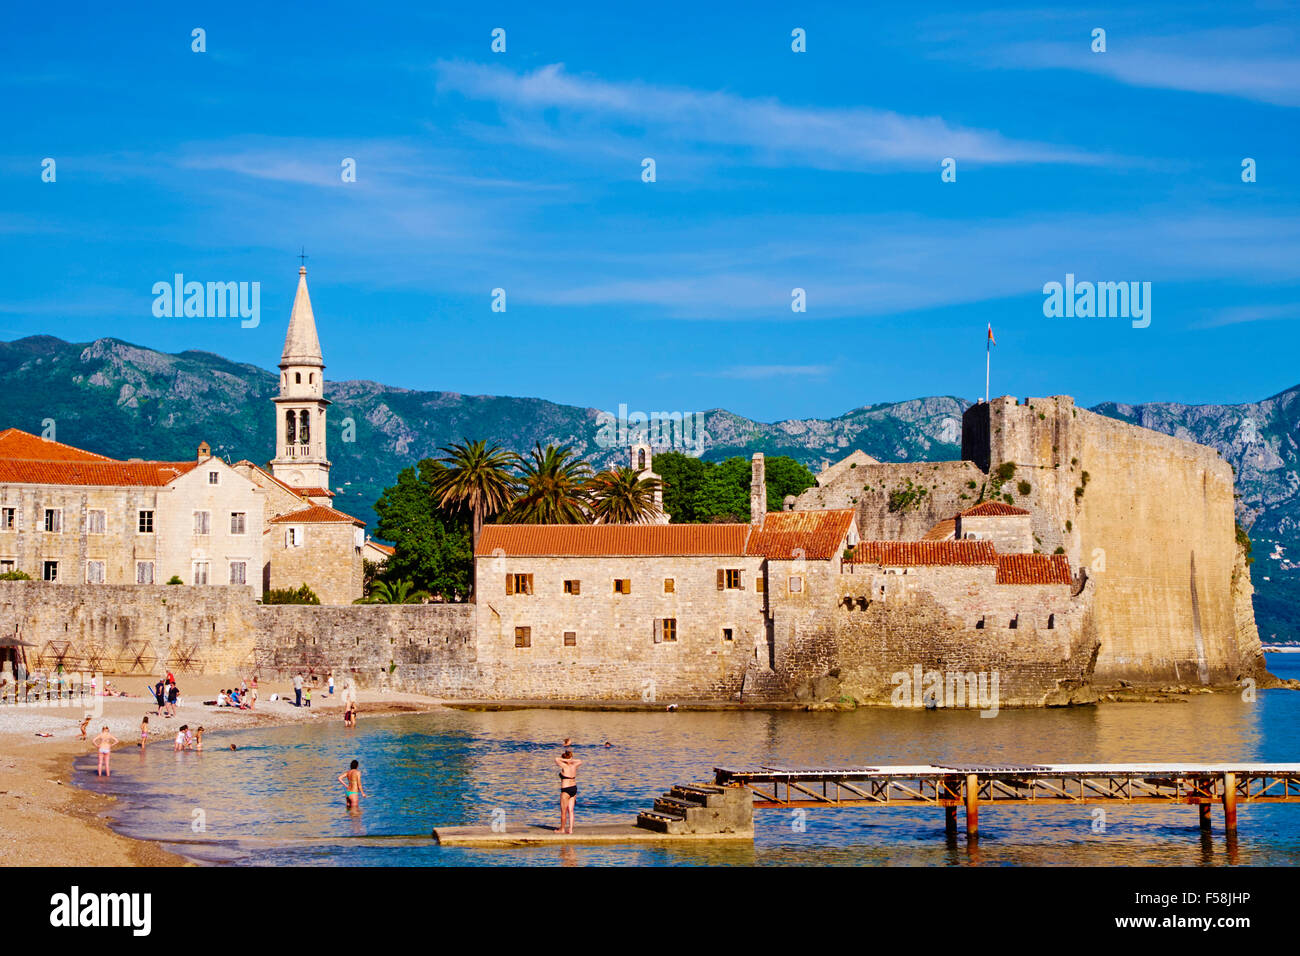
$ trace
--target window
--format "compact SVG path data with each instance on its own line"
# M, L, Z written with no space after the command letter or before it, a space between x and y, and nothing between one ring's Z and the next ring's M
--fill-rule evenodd
M975 623L974 627L977 629L985 629L985 618L981 616Z
M531 647L531 627L515 627L515 648Z
M533 594L533 574L527 574L513 573L506 575L506 592L508 595L513 594L518 594L529 595Z
M103 510L90 510L87 514L87 534L106 534L106 512Z
M718 590L738 590L743 589L743 573L741 569L719 569L717 573L717 586Z
M677 638L677 623L676 619L655 619L654 643L669 643L676 642Z
M247 564L243 561L231 561L230 566L229 583L232 585L242 585L247 583L246 574Z
M789 578L789 591L792 593L801 593L803 590L804 580L802 576L798 575L791 575Z
M756 593L765 593L766 587L766 577L761 573L755 577L755 589Z
M646 471L646 454L644 449L638 449L638 471Z
M309 444L309 413L305 408L299 412L299 443L304 446Z
M285 543L287 547L294 548L303 546L304 540L303 529L296 527L291 527L286 530Z
M138 532L144 534L152 534L154 530L154 512L151 510L140 510L138 513Z
M0 559L0 574L14 571L16 567L15 559Z
M230 514L230 533L233 535L242 535L246 533L246 513L240 512L236 512Z
M301 373L295 373L295 384L301 384Z
M1011 629L1018 629L1018 614L1010 619L1008 626Z
M732 628L722 628L722 640L725 642L730 642L734 640L734 632Z
M564 594L579 595L580 593L580 580L564 580Z
M291 446L296 443L296 423L297 419L293 410L287 410L285 414L286 432L286 445Z
M56 509L48 508L44 510L44 531L52 533L60 533L62 530L62 509Z
M136 584L154 584L154 563L150 561L140 561L136 563Z
M1047 629L1054 629L1055 625L1055 618L1054 614L1049 614L1047 622Z
M613 592L621 594L631 594L631 583L630 579L614 579L613 584Z
M563 646L570 647L576 646L576 632L572 631L567 631L563 633Z
M12 507L6 507L0 510L0 530L16 530L16 508Z
M208 471L208 484L212 486L220 485L220 473L217 471Z
M91 584L103 584L105 581L105 562L92 560L87 562L86 567L86 583Z
M55 582L58 578L58 561L44 561L42 564L42 580L49 582Z
M194 511L194 535L206 535L210 534L210 512L206 511Z
M209 577L210 563L205 561L197 561L192 564L193 570L192 580L195 585L205 585L209 584Z
M664 593L675 593L675 579L671 578L666 578L664 581Z

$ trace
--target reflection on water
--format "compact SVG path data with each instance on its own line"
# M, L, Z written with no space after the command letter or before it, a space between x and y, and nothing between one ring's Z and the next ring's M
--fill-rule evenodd
M577 821L627 821L673 783L710 780L713 766L759 762L810 765L967 762L1292 761L1300 760L1300 693L1273 690L1250 704L1233 695L1201 695L1184 704L1137 704L1050 711L1004 711L991 720L969 712L866 710L844 713L600 713L539 710L494 713L446 712L364 720L352 731L333 721L256 731L207 734L207 752L178 754L159 746L142 755L121 751L111 779L95 778L93 755L78 762L79 785L122 795L114 825L131 835L177 842L179 851L198 858L256 865L315 864L344 865L886 865L1054 864L1101 865L1300 864L1300 806L1243 806L1239 846L1228 848L1216 809L1214 834L1201 838L1194 808L1107 805L1101 830L1093 807L981 808L979 846L944 839L942 811L917 809L809 810L801 833L790 811L758 810L756 841L681 846L569 847L502 849L441 848L427 839L434 825L490 824L496 810L510 823L556 822L558 781L553 759L564 736L572 737L582 760ZM358 758L369 795L358 814L348 814L336 777ZM1300 664L1273 657L1269 666L1281 676L1299 676Z

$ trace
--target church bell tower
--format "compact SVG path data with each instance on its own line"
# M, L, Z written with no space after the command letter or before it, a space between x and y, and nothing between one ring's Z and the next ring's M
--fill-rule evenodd
M276 457L270 462L271 475L320 504L328 504L330 463L326 455L326 408L330 403L323 398L323 375L324 365L306 281L306 266L300 268L298 284L279 367L281 374L278 396L272 399L276 412Z

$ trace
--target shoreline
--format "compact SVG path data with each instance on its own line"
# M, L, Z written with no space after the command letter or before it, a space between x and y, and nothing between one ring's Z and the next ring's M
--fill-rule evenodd
M103 714L87 728L87 741L78 740L77 727L86 710L67 706L0 708L0 853L7 866L116 866L149 867L202 865L166 848L163 842L126 836L113 829L109 817L117 798L77 787L75 761L94 752L90 740L106 722L120 743L112 750L115 758L137 751L140 717L148 712L151 726L149 746L171 750L174 730L183 724L203 725L211 747L221 731L265 728L326 718L342 720L341 695L314 694L313 707L296 708L287 701L259 700L255 711L207 707L200 702L216 696L217 689L236 685L238 679L229 675L179 675L184 696L175 718L155 717L153 700L142 696L103 699ZM442 700L413 694L358 691L358 719L440 710ZM268 698L280 682L264 682L258 692ZM127 686L126 679L117 677L114 683Z

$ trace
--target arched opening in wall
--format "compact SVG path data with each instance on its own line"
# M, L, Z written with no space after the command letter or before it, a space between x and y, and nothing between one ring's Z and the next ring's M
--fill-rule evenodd
M293 410L289 410L285 412L285 421L286 427L285 440L287 445L292 445L296 443L296 416Z
M644 471L646 467L646 458L644 449L638 450L638 470Z
M300 443L305 445L309 443L310 439L309 413L306 409L300 410L299 425L299 439Z
M301 384L301 373L295 373L295 384Z
M1047 622L1047 629L1054 629L1055 625L1055 614L1049 614Z

